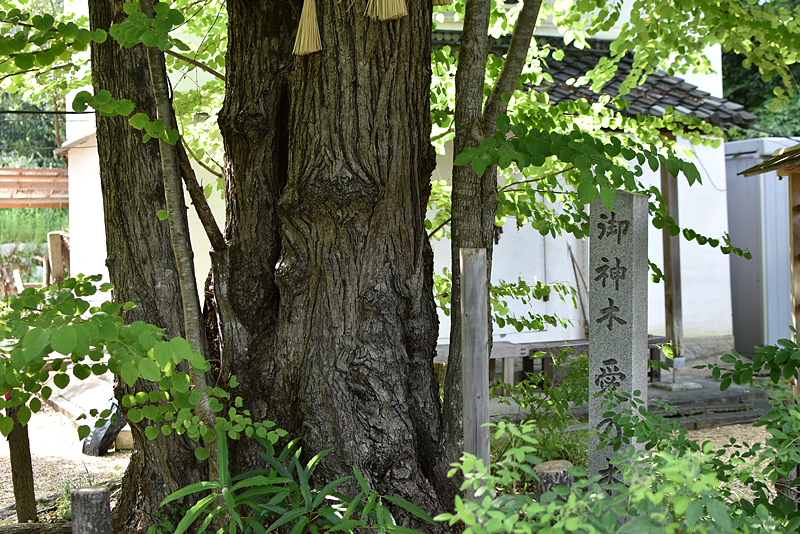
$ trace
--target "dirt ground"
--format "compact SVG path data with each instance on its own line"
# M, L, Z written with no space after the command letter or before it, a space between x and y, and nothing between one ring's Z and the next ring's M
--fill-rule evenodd
M81 445L77 431L68 418L48 407L44 407L39 413L33 415L28 424L30 444L34 474L35 493L37 498L65 492L79 487L121 478L129 461L130 451L111 451L108 455L101 457L84 456L81 452ZM14 503L8 443L6 439L0 439L0 508Z

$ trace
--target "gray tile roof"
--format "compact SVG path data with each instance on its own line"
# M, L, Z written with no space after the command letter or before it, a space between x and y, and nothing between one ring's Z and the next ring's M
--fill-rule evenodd
M727 127L733 126L748 127L758 120L757 116L745 110L743 106L723 98L715 97L678 77L670 76L662 69L648 76L645 82L622 97L630 104L629 110L622 110L623 115L634 116L638 114L662 116L667 106L671 106L677 113L695 117L716 126ZM580 50L572 46L565 46L562 38L548 37L535 37L540 45L548 44L564 50L564 57L561 62L548 57L546 71L550 73L554 81L539 88L549 94L551 103L585 98L592 103L600 96L587 86L575 87L572 82L596 66L601 58L610 54L609 49L611 41L593 40L588 41L591 48ZM634 57L629 53L619 64L614 78L605 85L601 92L616 97L620 86L631 70ZM433 31L432 41L434 46L459 46L461 31ZM504 54L510 42L510 35L492 41L491 52L500 55Z

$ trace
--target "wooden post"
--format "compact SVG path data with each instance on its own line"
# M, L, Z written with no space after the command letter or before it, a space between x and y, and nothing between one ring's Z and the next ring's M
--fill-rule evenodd
M573 476L568 473L568 469L574 467L571 463L565 460L557 460L540 463L533 469L537 477L536 493L539 498L544 494L552 490L557 486L562 486L571 487L574 481ZM561 500L566 500L560 497Z
M488 406L489 392L488 287L485 249L462 248L460 252L461 288L462 338L463 413L464 445L465 452L473 454L488 466L490 460L489 451L489 429L486 425L489 419Z
M29 438L27 426L22 426L17 417L19 406L6 409L7 416L12 418L14 425L8 437L13 490L18 524L38 521Z
M52 282L54 284L58 284L64 281L64 266L62 242L62 235L58 232L52 232L48 234L48 243L51 268Z
M43 287L46 288L51 285L51 270L50 259L49 255L45 255L43 259Z
M673 344L675 358L682 357L680 347L683 341L682 320L680 251L680 235L671 237L666 227L662 230L663 250L663 272L666 278L664 287L665 293L665 317L667 342ZM661 166L661 189L668 208L668 215L672 217L676 225L679 225L678 189L677 180L669 174L665 166Z
M106 486L91 486L78 489L71 492L72 520L72 534L113 534L110 506L110 489Z

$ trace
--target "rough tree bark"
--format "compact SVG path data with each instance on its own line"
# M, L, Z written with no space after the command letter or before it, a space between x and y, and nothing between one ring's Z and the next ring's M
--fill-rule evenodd
M434 464L439 414L433 359L437 334L432 288L432 255L423 224L435 155L430 144L429 98L431 6L424 2L411 4L409 16L389 23L364 18L365 0L316 2L323 49L319 53L295 58L291 53L301 2L260 2L228 0L229 38L226 96L219 120L227 156L227 252L213 254L215 287L223 339L223 377L237 374L246 406L256 419L269 419L301 439L306 456L333 448L316 472L320 482L351 474L355 465L374 489L406 498L433 513L452 505L437 499ZM260 465L248 443L232 443L236 471Z
M106 230L107 263L117 302L134 301L139 307L126 313L126 321L142 320L165 328L168 336L183 335L183 316L180 303L180 289L167 223L158 219L155 214L166 207L159 151L156 140L142 144L142 133L131 127L126 118L97 116L97 136ZM195 443L176 434L151 441L144 437L144 422L131 425L135 448L124 479L121 497L115 511L115 528L127 532L144 532L154 522L159 503L172 492L184 486L208 478L207 465L196 460L194 453ZM143 45L124 50L111 38L104 43L92 45L92 66L94 90L108 89L114 97L131 99L139 110L155 117L155 105L149 80L147 55ZM111 23L124 21L123 0L89 0L91 29L108 29ZM114 390L118 398L132 391L119 380ZM151 391L155 384L139 380L137 390Z

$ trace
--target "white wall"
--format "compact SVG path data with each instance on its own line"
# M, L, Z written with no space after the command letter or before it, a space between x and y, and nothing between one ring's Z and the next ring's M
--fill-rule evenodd
M96 138L92 136L69 150L69 192L70 200L69 221L70 243L70 259L72 274L82 273L86 275L102 274L104 282L108 282L109 278L106 266L105 229L103 214L103 203L100 182L100 174Z
M73 273L103 274L103 281L110 281L105 263L107 257L99 163L96 138L92 136L84 142L69 149L70 239L71 266ZM210 243L191 203L189 196L185 194L186 202L189 207L189 226L192 245L195 255L195 271L199 294L202 298L204 283L210 268ZM224 227L225 203L221 198L219 192L215 191L209 200L209 204L220 227ZM202 185L214 182L215 178L200 167L194 171ZM155 209L150 216L157 217Z
M503 232L494 248L492 271L492 283L501 281L514 282L521 278L530 284L560 282L573 287L578 287L567 247L569 243L584 277L587 277L588 249L585 243L570 236L555 239L541 236L539 232L528 226L517 229L513 218L509 218L503 228ZM507 300L510 312L520 316L528 313L556 315L573 323L571 327L565 328L547 325L544 331L529 331L517 332L514 327L508 325L501 329L495 325L493 331L494 340L516 343L523 343L584 338L583 317L580 306L576 309L569 298L565 304L554 292L547 301L536 301L529 307L515 301ZM432 242L434 253L434 271L440 275L443 269L451 267L451 243L447 238ZM452 170L452 141L445 144L448 154L437 156L437 168L434 172L433 179L450 181ZM447 344L450 332L450 318L439 309L439 344ZM588 307L588 296L584 302Z
M683 324L684 338L732 335L732 317L729 258L717 248L699 245L696 241L689 242L680 237ZM724 149L696 146L695 150L700 159L694 158L703 183L690 186L682 174L678 179L679 223L682 228L690 228L707 237L720 238L727 230L727 205ZM664 285L650 282L648 295L649 333L656 335L665 335L664 293ZM651 260L663 269L663 244L661 231L650 226L648 238L648 253ZM660 186L660 174L652 171L645 164L645 173L642 179L643 183ZM681 145L689 147L689 143L681 141Z

